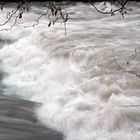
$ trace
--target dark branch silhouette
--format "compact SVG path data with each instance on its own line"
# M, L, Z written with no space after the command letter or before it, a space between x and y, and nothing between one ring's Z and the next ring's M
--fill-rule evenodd
M89 0L89 2L95 10L102 14L110 14L111 16L115 15L116 12L120 12L123 17L124 17L124 14L127 13L126 9L126 5L128 1L129 0L122 1L124 0L119 1L121 2L118 1L118 2L120 6L120 8L114 9L111 8L110 11L106 12L102 11L96 7L94 3L91 2L91 0ZM106 5L106 1L104 1L104 5Z
M10 22L10 21L13 17L14 19L15 17L13 25L8 29L4 29L6 28L0 30L1 31L8 30L12 30L12 28L16 25L18 25L25 28L31 27L35 28L34 27L40 24L40 20L42 17L46 17L49 21L48 26L49 27L53 25L58 21L62 21L60 22L64 23L65 29L65 35L66 33L66 22L67 22L69 18L67 12L65 15L62 11L61 7L57 7L53 2L49 2L49 3L46 7L47 10L37 18L34 24L27 26L29 25L25 26L22 26L19 22L18 20L22 18L23 18L23 16L24 12L28 12L30 10L29 7L30 2L25 0L22 0L22 2L18 3L15 10L11 10L13 11L7 13L7 20L0 24L0 26L3 26ZM3 11L4 7L7 3L3 3L1 6L1 11Z

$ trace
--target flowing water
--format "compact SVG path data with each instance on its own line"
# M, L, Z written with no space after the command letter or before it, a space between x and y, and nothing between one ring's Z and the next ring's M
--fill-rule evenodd
M128 4L128 14L126 14L124 20L120 14L116 14L115 16L103 15L94 10L89 4L80 3L67 5L63 5L64 11L69 13L70 18L67 24L67 35L64 34L64 28L63 24L59 22L48 28L48 20L44 18L41 19L41 23L34 28L22 28L22 25L16 25L11 31L1 31L0 36L5 45L0 50L0 58L3 71L7 73L7 75L2 82L6 87L3 94L14 96L28 100L42 103L42 107L36 108L36 115L41 123L62 132L67 140L140 140L140 77L139 79L140 70L140 2ZM47 9L43 6L36 4L31 7L32 10L28 13L24 13L22 21L26 21L23 25L31 25L40 14ZM0 13L1 20L5 21L5 11ZM102 10L107 10L111 7L108 3L107 6ZM12 23L12 19L9 24L6 25L6 29ZM98 3L97 6L101 7L103 3ZM5 10L11 10L8 6Z

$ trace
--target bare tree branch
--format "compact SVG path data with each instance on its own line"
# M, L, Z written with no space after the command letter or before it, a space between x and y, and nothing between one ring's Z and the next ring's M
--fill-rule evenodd
M132 105L122 105L118 104L120 105L115 104L115 106L119 107L130 108L134 107L132 108L136 107L134 108L139 107L140 107L140 104Z
M33 28L38 25L40 24L40 20L42 17L46 17L49 21L48 27L51 27L49 26L56 24L54 23L60 20L64 23L65 35L66 33L66 22L67 22L69 18L67 12L65 15L62 11L61 7L56 7L56 5L52 2L50 2L48 6L45 8L47 8L46 12L42 14L36 19L35 23L31 25L23 26L21 24L18 20L19 19L21 19L23 14L25 11L29 11L29 6L28 8L29 1L25 0L22 0L22 2L18 4L15 10L10 13L9 11L7 14L7 19L4 23L0 24L0 26L4 26L5 25L13 18L15 18L14 23L11 27L10 29L4 29L0 30L1 31L8 30L12 30L12 29L15 25L20 26L24 28L33 27ZM1 6L2 8L6 3ZM2 9L3 11L3 8Z
M112 53L114 61L115 61L118 66L123 72L135 75L137 78L140 78L140 74L136 73L132 70L125 70L118 62L118 61L115 56L113 49L112 48ZM136 56L138 54L137 52ZM140 53L140 52L139 51L139 53ZM131 56L130 55L130 57L131 57ZM128 62L127 61L127 63L128 63Z
M91 0L89 0L89 2L95 10L102 14L108 14L112 15L110 16L115 15L116 12L120 12L123 17L124 17L124 15L126 12L126 7L125 7L128 1L129 0L125 0L123 3L123 0L121 0L121 4L120 2L121 7L117 9L113 10L111 7L111 10L107 12L102 11L97 8L94 3L91 2Z

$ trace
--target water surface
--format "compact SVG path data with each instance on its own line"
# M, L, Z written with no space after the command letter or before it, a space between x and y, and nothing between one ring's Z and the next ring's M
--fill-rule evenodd
M70 19L67 25L67 33L65 36L63 23L57 23L49 28L48 27L48 21L46 18L42 18L40 24L34 28L23 28L23 26L32 25L39 14L46 10L44 6L33 5L30 12L24 14L23 24L15 26L11 31L5 31L1 32L2 39L15 41L11 44L6 43L0 50L0 57L5 72L9 74L4 78L3 83L7 87L4 92L5 95L14 96L28 100L42 103L41 107L35 109L39 121L45 125L62 132L66 137L67 140L125 140L140 140L140 78L137 77L140 73L140 25L139 21L140 17L140 3L132 3L128 5L133 10L128 12L124 19L120 14L116 14L115 16L103 15L96 11L88 4L77 3L76 5L72 5L64 6L64 10L69 13ZM107 6L104 10L108 10L110 6L108 3ZM102 7L101 3L96 5ZM0 17L4 16L3 12Z

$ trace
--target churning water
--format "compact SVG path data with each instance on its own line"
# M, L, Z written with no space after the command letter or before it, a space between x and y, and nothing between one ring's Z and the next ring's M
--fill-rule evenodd
M69 13L70 18L67 24L67 34L64 36L64 26L59 22L49 28L47 19L42 18L40 24L34 28L23 28L23 26L31 25L37 18L39 14L46 10L44 6L32 5L30 13L24 13L23 24L19 25L15 25L11 31L2 31L0 34L0 38L5 41L4 45L0 50L0 59L2 62L2 68L8 75L4 78L3 83L7 87L4 92L4 94L12 96L17 96L25 99L42 103L41 107L36 109L36 114L40 122L59 131L63 132L66 140L140 140L140 78L137 77L140 73L140 3L133 3L129 5L128 13L123 20L121 14L116 14L115 16L103 15L97 12L88 4L78 3L74 5L65 5L64 7L65 11ZM4 12L0 12L1 21L5 22L5 11L12 10L10 8L6 8ZM111 5L107 4L106 8L102 10L108 10ZM2 28L7 28L12 23L12 19L9 24ZM101 3L96 5L102 7Z

